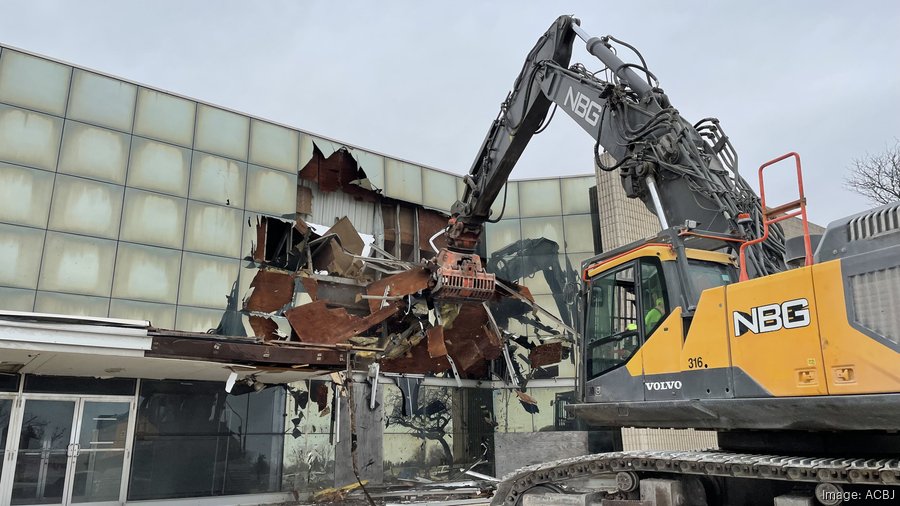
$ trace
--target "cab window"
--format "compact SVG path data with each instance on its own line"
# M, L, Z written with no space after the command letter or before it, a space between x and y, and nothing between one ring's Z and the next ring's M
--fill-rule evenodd
M592 278L585 330L585 339L587 363L587 379L594 378L625 363L640 346L640 339L634 263L624 268Z
M642 259L640 265L641 278L640 283L642 300L643 320L643 336L648 339L669 313L669 307L662 270L659 261L654 259Z

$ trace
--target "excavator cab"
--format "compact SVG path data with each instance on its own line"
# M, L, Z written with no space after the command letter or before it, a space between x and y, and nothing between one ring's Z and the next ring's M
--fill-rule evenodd
M647 399L643 375L643 346L658 333L686 332L701 292L706 289L725 285L738 280L738 271L732 254L684 247L681 239L673 233L620 248L587 261L583 270L584 281L583 372L585 397L588 402L617 401L642 401Z

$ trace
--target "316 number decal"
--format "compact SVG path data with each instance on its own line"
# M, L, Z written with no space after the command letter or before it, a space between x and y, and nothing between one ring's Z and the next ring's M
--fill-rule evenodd
M697 369L707 367L704 363L702 357L698 356L699 357L692 357L688 358L688 369Z

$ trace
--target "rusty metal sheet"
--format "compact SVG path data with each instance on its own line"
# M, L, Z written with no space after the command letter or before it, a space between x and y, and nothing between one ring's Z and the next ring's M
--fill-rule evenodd
M447 325L444 330L444 338L450 355L456 363L459 370L467 376L472 377L478 376L479 372L486 370L488 360L497 358L502 351L500 338L490 327L487 314L483 306L479 304L461 304L457 318L453 319L452 325Z
M432 358L442 357L448 355L448 350L447 350L444 338L443 327L439 325L426 330L427 342L427 347L429 355Z
M153 336L150 350L145 351L145 357L192 359L243 364L261 364L271 366L280 366L297 369L301 366L334 370L342 370L346 365L348 351L314 347L304 348L282 347L262 344L242 343L204 338L188 337Z
M277 334L278 326L276 322L270 318L264 316L254 315L250 315L248 319L255 336L266 341L274 340L280 338Z
M284 312L292 328L301 341L309 343L328 344L342 343L380 323L398 312L399 305L395 304L390 305L362 318L351 315L343 308L332 309L327 307L326 302L321 300L289 309Z
M533 368L541 367L552 364L558 363L562 358L562 343L557 342L539 345L532 349L529 354L529 360Z
M304 287L305 291L309 294L310 298L314 301L318 300L318 283L316 279L312 278L305 277L301 277L300 280Z
M292 301L294 290L294 283L293 276L288 272L265 268L259 270L250 284L252 290L249 296L244 302L244 310L272 313L279 310Z
M324 235L335 234L340 238L341 245L346 251L356 255L361 255L365 245L363 240L348 218L344 216L333 225Z
M416 267L401 273L382 278L368 285L367 294L379 296L385 295L385 288L388 288L387 296L403 296L415 293L421 290L428 288L431 281L431 274L425 267ZM378 299L370 299L368 302L371 312L377 311L380 306L382 301Z
M381 370L386 372L416 374L437 373L443 372L451 368L446 356L434 358L429 356L427 341L419 343L402 356L394 359L381 361Z
M311 189L301 185L297 185L296 210L298 214L312 215L312 203L313 195Z
M419 237L419 250L431 254L423 255L429 257L436 254L429 243L430 238L439 231L447 227L449 216L443 214L436 211L419 208L418 213ZM446 234L443 234L434 239L435 246L440 250L447 246Z
M489 324L484 324L481 329L481 333L485 338L476 340L475 343L486 360L494 360L500 357L502 353L502 343L501 339Z

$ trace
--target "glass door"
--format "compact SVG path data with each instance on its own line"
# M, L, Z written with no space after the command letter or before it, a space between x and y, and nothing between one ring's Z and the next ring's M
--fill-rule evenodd
M26 397L21 411L18 437L16 454L10 463L13 470L10 505L61 504L120 504L124 496L123 479L127 469L133 403L131 399L114 400L92 398Z

